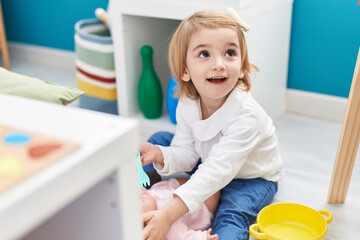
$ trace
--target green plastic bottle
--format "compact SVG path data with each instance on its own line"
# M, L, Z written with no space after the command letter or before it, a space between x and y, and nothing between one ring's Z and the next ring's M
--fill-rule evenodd
M140 78L138 86L138 99L140 108L142 112L146 118L151 119L159 118L162 112L163 96L161 85L158 77L157 76L153 66L153 50L151 46L145 45L140 49L140 53L142 58L142 62L143 68Z

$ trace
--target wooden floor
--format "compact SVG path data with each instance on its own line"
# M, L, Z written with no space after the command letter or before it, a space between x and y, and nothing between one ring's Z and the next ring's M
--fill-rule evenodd
M288 113L275 120L275 124L285 165L285 176L279 184L279 190L273 202L291 202L303 204L315 209L326 209L332 212L334 216L332 223L329 224L328 229L327 240L355 240L360 239L360 173L359 156L357 156L352 176L346 201L344 204L329 205L326 201L337 148L341 130L341 123L317 119ZM76 86L74 72L64 72L64 70L49 69L48 67L36 66L32 66L27 63L12 61L12 70L18 72L38 77L47 81L70 86Z

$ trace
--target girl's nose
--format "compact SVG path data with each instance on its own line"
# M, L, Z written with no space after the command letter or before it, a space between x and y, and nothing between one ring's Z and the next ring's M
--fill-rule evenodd
M213 70L218 70L216 71L224 70L225 67L222 57L218 56L220 57L214 57L212 67Z

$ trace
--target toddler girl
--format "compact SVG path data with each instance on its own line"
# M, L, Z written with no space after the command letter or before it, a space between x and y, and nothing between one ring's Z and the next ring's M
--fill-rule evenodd
M271 202L276 192L282 173L282 161L272 120L250 94L250 81L249 74L257 68L249 62L244 32L248 31L248 25L237 16L214 11L200 11L183 20L172 37L169 48L169 61L172 74L178 79L179 85L177 94L180 98L176 112L177 123L175 136L169 133L158 133L151 138L151 142L140 142L140 149L144 166L152 162L160 175L168 175L193 170L200 158L201 162L189 180L174 191L174 198L163 209L144 213L142 217L146 225L143 231L144 239L163 240L174 222L188 212L192 213L196 209L208 198L221 189L221 197L213 227L213 233L218 235L220 240L249 239L248 229L260 210Z

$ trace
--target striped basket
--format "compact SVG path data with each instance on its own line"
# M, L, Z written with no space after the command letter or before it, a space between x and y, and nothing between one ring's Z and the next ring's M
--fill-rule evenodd
M94 97L106 100L116 100L115 68L114 65L114 55L113 42L108 29L103 23L96 19L85 19L77 22L75 26L75 32L76 71L77 82L79 88L86 92L86 96Z

